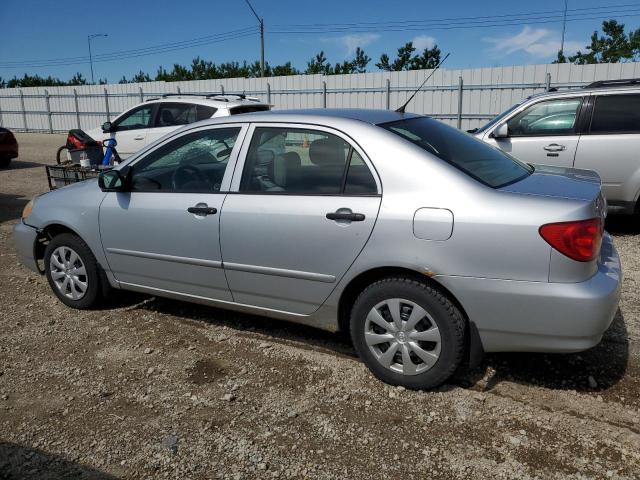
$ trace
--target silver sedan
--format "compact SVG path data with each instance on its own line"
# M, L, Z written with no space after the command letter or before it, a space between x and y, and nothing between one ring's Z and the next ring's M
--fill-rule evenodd
M19 256L24 265L44 273L58 299L72 308L90 308L114 289L130 290L269 316L332 331L349 331L356 351L374 374L385 382L412 388L431 388L447 380L461 363L472 362L484 351L576 352L597 345L617 310L621 278L620 262L610 236L603 230L605 206L597 174L584 170L531 166L438 121L418 115L372 110L313 110L251 114L191 124L159 140L98 179L79 183L39 196L29 204L14 232Z

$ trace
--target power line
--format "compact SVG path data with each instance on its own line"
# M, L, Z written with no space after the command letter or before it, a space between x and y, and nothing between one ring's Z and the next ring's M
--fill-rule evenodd
M531 15L542 15L557 13L564 14L564 9L559 10L554 10L527 12L507 14L482 16L460 17L452 17L427 20L409 20L387 21L365 22L333 23L315 23L293 24L275 24L274 27L293 27L297 26L306 28L315 26L322 27L330 27L343 26L347 27L372 25L371 26L398 24L400 26L408 24L425 23L434 23L450 21L459 21L489 19L494 20L499 18L516 17L527 17ZM602 10L607 10L631 7L640 7L640 2L633 3L581 8L567 9L569 13L574 12ZM608 12L602 12L604 15Z
M156 46L105 53L93 56L93 62L104 62L150 55L216 43L257 34L257 27L253 26L237 30L182 41L156 45ZM0 68L11 68L42 67L68 65L74 65L88 63L89 57L83 56L81 57L72 57L44 60L29 60L13 62L0 62Z

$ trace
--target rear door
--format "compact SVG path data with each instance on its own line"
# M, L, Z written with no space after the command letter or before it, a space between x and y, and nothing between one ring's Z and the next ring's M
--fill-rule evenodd
M524 162L538 164L572 167L577 147L580 137L577 126L577 122L583 101L583 97L564 97L557 99L539 101L530 105L510 118L507 122L509 133L507 138L492 138L490 134L487 141Z
M157 108L157 112L154 118L153 126L149 129L145 143L150 144L167 134L183 126L194 122L212 117L218 109L208 106L190 103L178 102L159 102Z
M301 314L310 314L323 303L366 244L376 220L381 199L381 187L364 153L346 136L327 128L301 125L261 124L250 128L251 141L245 142L240 161L234 175L231 190L225 201L221 217L221 246L225 272L235 302Z
M603 93L594 97L595 102L589 127L581 139L577 153L575 167L595 170L601 176L603 192L611 205L632 208L640 188L640 94L607 94Z

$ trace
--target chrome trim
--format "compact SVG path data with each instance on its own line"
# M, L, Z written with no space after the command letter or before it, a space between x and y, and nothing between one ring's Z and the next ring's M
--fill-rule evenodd
M301 271L291 270L278 268L232 263L224 262L224 268L228 270L240 271L244 272L278 276L302 279L327 283L335 283L336 277L332 275Z
M195 258L170 255L136 251L114 248L106 248L107 252L116 254L166 261L201 266L216 268L222 268L222 262Z

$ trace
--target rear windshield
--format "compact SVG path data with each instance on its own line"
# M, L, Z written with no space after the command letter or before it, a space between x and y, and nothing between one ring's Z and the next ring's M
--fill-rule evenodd
M446 125L440 121L425 117L414 118L383 124L379 126L402 137L464 172L475 179L493 188L498 188L515 182L527 176L533 172L533 168L528 165L517 160L498 149L488 145L468 134Z
M234 107L229 110L232 115L239 114L255 112L266 111L270 110L270 105L246 105L244 106Z

